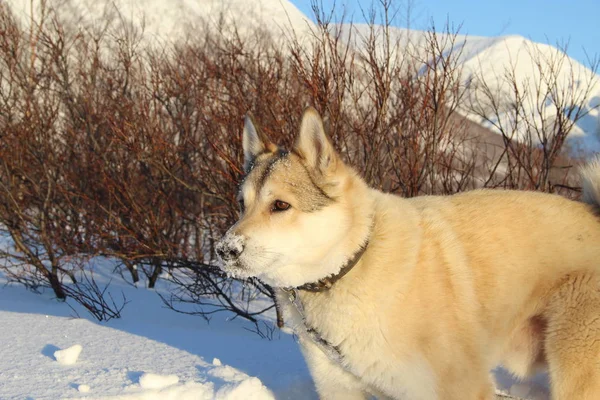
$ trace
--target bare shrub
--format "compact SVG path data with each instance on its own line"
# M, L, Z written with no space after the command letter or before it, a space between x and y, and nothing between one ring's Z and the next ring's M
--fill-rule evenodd
M4 4L0 7L0 235L9 245L2 247L3 271L33 290L49 285L59 299L72 296L99 319L118 317L125 300L116 303L88 274L87 260L98 256L118 259L135 284L141 278L152 288L165 276L173 291L163 296L164 303L177 310L209 317L216 312L229 312L253 322L267 337L256 316L272 309L272 289L255 280L241 282L225 277L219 269L213 244L238 217L234 193L242 176L241 129L243 117L250 110L268 136L277 143L289 146L304 107L312 105L324 115L329 133L343 156L375 187L408 197L426 194L450 194L482 186L557 191L559 183L551 173L560 159L564 140L582 114L590 92L560 91L557 69L565 59L545 60L533 57L541 73L535 98L537 108L552 99L557 118L539 120L525 113L526 105L514 73L505 76L512 89L514 124L496 126L501 133L500 156L489 157L475 126L458 112L468 108L492 123L503 112L490 85L480 82L477 99L463 83L457 31L447 27L440 32L433 28L418 40L393 32L392 1L380 0L367 26L347 28L332 22L332 15L313 3L318 25L307 42L294 37L283 47L262 31L244 35L223 23L214 27L198 26L187 42L151 45L142 40L144 33L118 19L106 22L99 31L65 26L49 11L41 24L21 28ZM383 26L374 25L377 13L383 17ZM83 265L83 281L77 278Z
M92 271L81 270L80 278L77 283L71 285L65 286L65 291L68 296L83 307L87 311L98 321L108 321L112 319L121 317L121 313L128 302L123 292L121 292L121 298L117 301L109 290L110 286L110 282L103 286L100 286L95 279ZM70 308L77 314L76 309Z
M0 234L5 238L10 238L10 245L3 247L0 254L6 261L5 266L11 278L28 280L36 277L41 286L50 286L58 299L66 298L62 282L64 275L76 283L70 260L87 244L79 228L80 216L69 204L69 194L63 186L65 173L76 157L65 144L60 127L61 99L56 95L57 85L55 78L56 49L47 43L42 33L28 39L26 35L18 26L4 5L0 5L0 28L3 39L0 43L0 130L2 134L0 149ZM14 272L15 268L28 272L29 278L25 278L22 273Z
M487 168L491 173L483 186L556 192L572 196L577 189L569 173L573 164L563 150L568 136L579 121L591 111L585 106L590 98L594 87L598 82L597 73L599 64L597 60L590 63L590 70L576 64L566 55L567 45L558 48L542 50L528 46L521 56L531 58L531 73L522 79L518 73L516 59L512 60L511 65L494 77L485 77L479 72L474 74L468 102L464 107L479 117L501 135L503 142L498 155L489 160Z
M476 149L467 142L465 126L456 113L466 91L461 85L460 50L454 49L457 35L448 25L441 34L434 29L425 34L421 41L415 42L392 31L392 1L379 1L380 8L370 10L370 23L357 29L353 26L333 25L330 19L332 14L325 13L316 2L312 4L319 26L309 51L297 40L291 50L294 58L293 69L312 97L312 102L329 120L329 133L347 158L365 177L375 187L409 197L422 194L453 193L474 187L472 172ZM379 11L383 18L383 25L376 25L375 21Z

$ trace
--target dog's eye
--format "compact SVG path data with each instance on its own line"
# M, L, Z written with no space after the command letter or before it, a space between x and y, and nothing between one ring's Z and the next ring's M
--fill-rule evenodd
M275 200L271 208L271 211L274 212L279 212L287 210L292 206L288 203L280 200Z
M245 211L245 204L243 198L241 199L239 199L238 202L240 209L242 213Z

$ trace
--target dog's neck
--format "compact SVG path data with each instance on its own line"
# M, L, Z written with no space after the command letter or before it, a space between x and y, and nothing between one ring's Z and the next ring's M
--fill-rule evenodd
M299 292L319 293L327 291L331 289L335 283L341 279L347 274L357 265L368 248L373 230L373 218L365 241L353 255L340 269L338 273L322 278L315 282L307 283L297 287L286 288L282 288L290 303L302 322L295 329L296 333L300 335L302 331L326 356L329 360L338 365L343 367L344 363L344 359L339 347L333 345L323 337L317 329L308 325L303 304L299 296ZM280 306L276 300L277 325L281 329L284 325L283 315L281 312Z
M355 224L353 232L349 233L348 244L344 248L332 249L329 260L322 260L329 265L326 269L330 273L320 277L313 277L312 281L307 282L294 288L301 291L316 293L329 290L355 267L360 261L368 248L374 228L375 216L373 206L373 200L370 193L371 189L356 175L354 171L350 169L350 177L347 185L351 186L352 190L348 197L351 199L360 199L359 201L350 203L349 208L353 210ZM365 201L365 199L370 199L370 201Z
M366 241L346 263L342 266L337 274L327 276L315 282L306 283L296 288L298 290L312 292L314 293L327 291L338 281L351 271L354 266L358 263L366 251L369 244L369 236Z

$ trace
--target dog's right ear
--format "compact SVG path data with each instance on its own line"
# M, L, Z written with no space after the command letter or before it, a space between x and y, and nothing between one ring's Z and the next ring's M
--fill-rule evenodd
M260 155L266 153L272 153L277 151L277 146L271 142L267 136L260 130L254 122L253 118L249 112L245 118L243 134L244 171L247 173L251 170L256 158Z
M310 107L305 110L302 119L299 132L294 145L294 152L304 159L308 166L323 174L329 171L333 171L338 163L339 157L325 131L323 122L318 112L314 108Z

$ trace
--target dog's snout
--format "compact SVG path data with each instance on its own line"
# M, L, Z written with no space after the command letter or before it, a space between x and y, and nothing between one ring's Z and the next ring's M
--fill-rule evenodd
M239 258L244 249L244 241L242 236L236 235L226 235L215 247L217 254L223 261L233 261Z
M217 254L225 261L229 261L237 259L241 253L240 249L234 248L229 248L221 247L216 249Z

